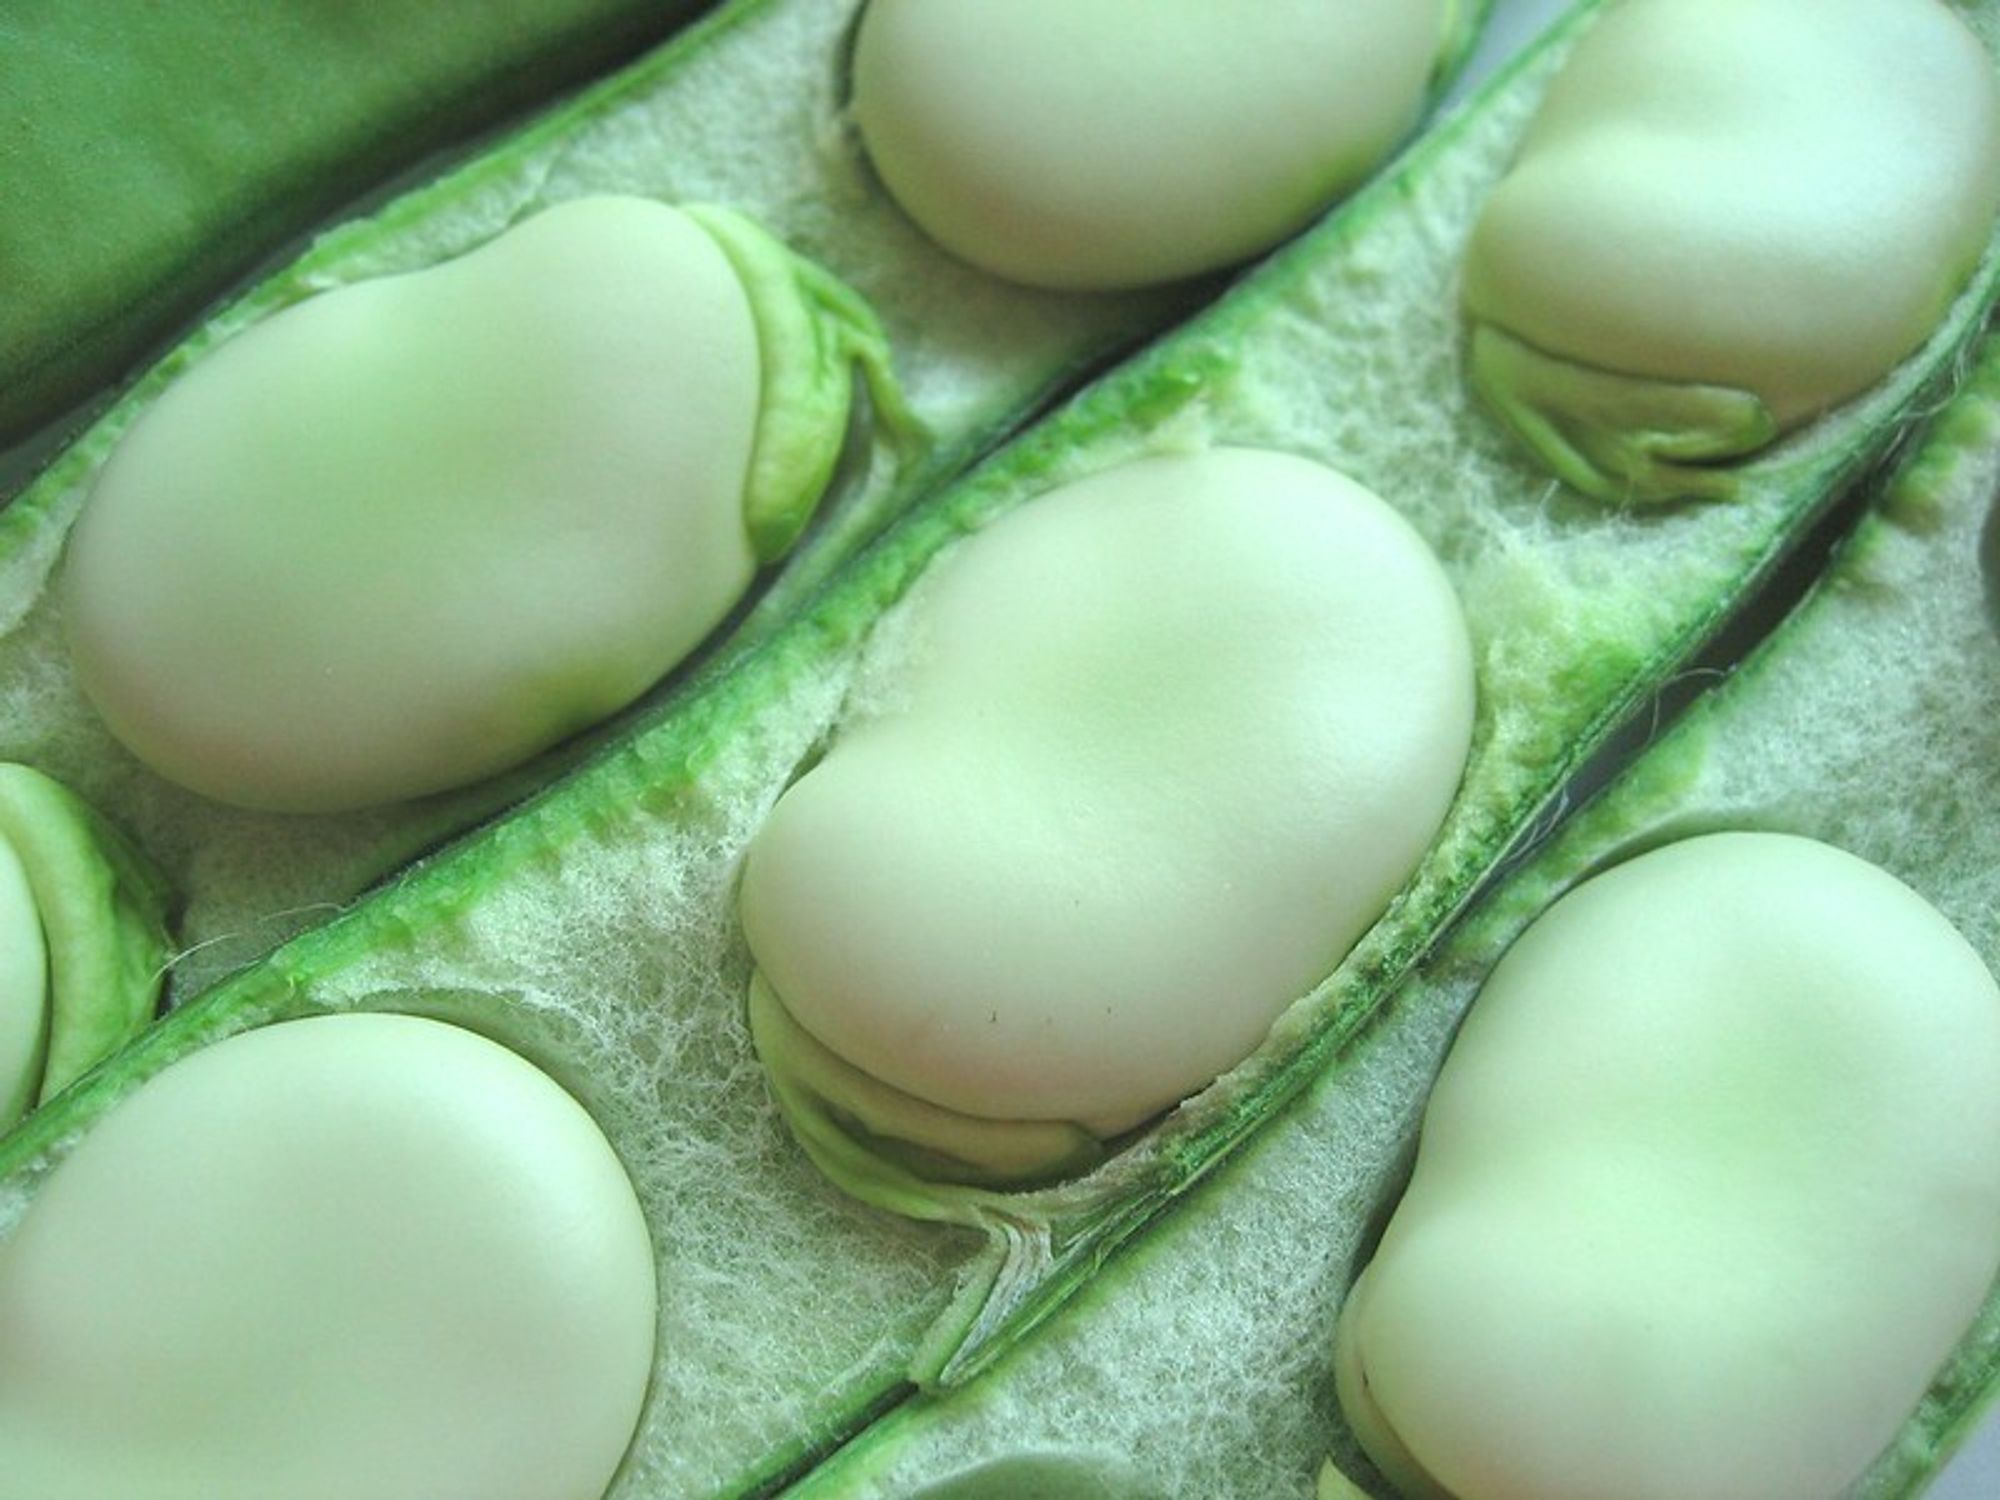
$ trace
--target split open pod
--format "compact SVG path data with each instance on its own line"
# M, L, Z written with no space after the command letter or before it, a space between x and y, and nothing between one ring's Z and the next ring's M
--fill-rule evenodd
M1457 269L1474 202L1497 174L1555 58L1546 53L1367 197L1024 442L923 507L771 642L699 684L619 754L600 757L501 826L424 865L177 1018L138 1057L148 1065L213 1022L272 1002L391 1004L415 982L507 1006L519 995L559 1018L564 1077L589 1077L652 1204L671 1200L659 1251L677 1328L624 1490L762 1493L842 1458L868 1426L909 1430L946 1402L903 1401L911 1379L983 1393L1014 1372L1072 1364L1058 1422L1132 1413L1184 1380L1191 1347L1222 1363L1239 1334L1219 1320L1163 1321L1087 1366L1047 1320L1092 1277L1107 1290L1070 1306L1130 1303L1108 1286L1193 1215L1201 1184L1232 1176L1231 1149L1273 1136L1303 1111L1280 1107L1390 1009L1387 995L1499 858L1545 816L1556 787L1735 604L1832 490L1936 394L1915 370L1786 448L1792 467L1747 466L1744 506L1692 508L1644 525L1558 502L1457 389ZM1105 471L1138 451L1204 443L1260 443L1323 460L1396 501L1447 562L1479 648L1482 731L1453 815L1405 895L1250 1064L1073 1188L1007 1197L1010 1261L988 1282L995 1239L913 1225L841 1200L781 1134L735 1007L747 978L729 891L751 829L820 743L864 635L946 542L1060 482ZM147 1071L138 1064L49 1115L8 1156L10 1192L33 1193L45 1156ZM1104 1443L1057 1442L1008 1412L996 1422L1019 1451L1113 1453L1152 1480L1170 1428L1127 1423ZM1298 1492L1310 1467L1295 1445L1274 1461L1161 1482L1164 1494L1270 1496ZM672 141L654 122L700 120L731 141L775 112L762 94L725 117L676 101L610 122L619 143ZM936 343L937 316L975 305L976 278L939 260L936 282L896 320ZM1253 1456L1278 1446L1250 1400L1215 1396L1176 1431L1254 1428ZM1959 334L1980 312L1970 298L1927 355L1932 370L1953 367ZM1366 1202L1349 1181L1323 1193L1254 1192L1258 1202ZM1274 1246L1329 1243L1296 1235L1244 1240L1242 1258L1277 1268ZM1330 1349L1324 1317L1305 1338L1263 1341L1257 1353ZM880 208L881 243L921 251L921 239ZM758 10L844 20L850 8L771 2ZM748 14L715 29L730 44L771 34ZM1318 1386L1311 1458L1324 1451L1326 1403ZM1202 1281L1195 1266L1168 1300L1187 1307ZM736 154L785 163L758 135ZM922 280L878 265L871 288ZM817 53L819 86L830 97L838 67ZM704 52L689 53L688 73L725 72ZM576 184L567 142L555 183ZM997 318L1015 344L1031 320Z

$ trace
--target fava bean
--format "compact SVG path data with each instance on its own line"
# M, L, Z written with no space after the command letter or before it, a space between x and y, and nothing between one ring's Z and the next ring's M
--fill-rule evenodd
M1463 301L1472 320L1470 376L1495 410L1564 481L1601 498L1638 503L1732 493L1732 470L1720 468L1870 387L1926 340L1979 261L2000 205L2000 87L1985 48L1947 4L1922 0L1625 0L1593 27L1549 91L1510 171L1491 195L1467 250Z
M747 854L741 913L759 972L752 1013L760 1048L804 1140L831 1161L826 1112L853 1123L893 1175L1004 1185L1077 1171L1101 1157L1105 1143L1198 1090L1256 1048L1278 1014L1336 964L1413 871L1448 808L1468 752L1474 704L1471 652L1453 590L1416 531L1371 493L1322 465L1277 452L1225 448L1139 460L1057 489L966 542L928 577L898 629L886 710L860 714L780 802ZM885 1194L855 1161L831 1169L864 1196Z
M1629 860L1568 893L1517 940L1486 983L1430 1095L1414 1177L1341 1318L1337 1367L1342 1405L1368 1452L1410 1500L1649 1500L1826 1500L1845 1491L1897 1431L1983 1302L2000 1268L2000 990L1976 951L1922 897L1874 866L1822 843L1780 834L1728 833L1687 840Z
M648 1231L625 1170L590 1116L551 1080L505 1048L461 1029L412 1016L326 1015L244 1032L178 1061L122 1102L57 1169L0 1252L0 1469L19 1496L376 1500L598 1500L622 1458L645 1394L655 1335L655 1276Z
M738 217L626 197L596 197L551 208L459 261L334 291L285 310L218 349L147 410L106 465L71 537L64 580L66 624L79 679L118 738L161 775L225 802L280 811L336 811L437 792L507 769L632 701L698 644L744 594L759 564L788 550L826 488L847 427L855 364L868 372L884 420L899 419L880 332L860 301Z

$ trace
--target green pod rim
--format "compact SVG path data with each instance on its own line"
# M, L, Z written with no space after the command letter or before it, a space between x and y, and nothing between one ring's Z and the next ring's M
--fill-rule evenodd
M167 923L174 898L166 881L153 862L121 832L68 788L28 766L0 763L0 834L22 861L49 947L50 987L48 1040L37 1104L47 1101L143 1029L158 1008L171 951Z

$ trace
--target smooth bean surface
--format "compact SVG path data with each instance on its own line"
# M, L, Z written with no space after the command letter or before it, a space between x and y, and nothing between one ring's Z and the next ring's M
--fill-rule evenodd
M743 509L761 398L758 332L750 300L724 251L692 217L648 200L600 197L553 208L468 255L429 270L357 284L295 305L224 345L164 394L129 433L104 470L72 536L64 579L66 624L80 680L115 734L160 774L223 801L283 811L327 811L391 801L466 783L514 764L627 703L702 640L746 588L756 567Z
M1783 834L1727 833L1686 840L1618 865L1562 898L1519 939L1485 984L1428 1103L1414 1177L1342 1316L1338 1368L1342 1406L1370 1454L1407 1496L1466 1500L1829 1499L1843 1492L1896 1432L1982 1303L2000 1267L2000 990L1974 950L1924 898L1876 867L1825 844Z
M0 1467L13 1494L118 1500L200 1496L207 1500L438 1500L597 1500L628 1444L647 1385L655 1332L654 1269L647 1228L621 1164L589 1115L546 1076L501 1046L439 1021L379 1014L321 1016L240 1034L179 1061L120 1104L55 1172L0 1254Z
M1654 498L1705 490L1702 477L1671 469L1741 455L1874 384L1928 336L1977 263L2000 205L2000 89L1991 59L1964 21L1936 0L1626 0L1594 25L1546 96L1513 168L1491 195L1467 251L1464 298L1475 325L1473 377L1564 477L1589 489Z
M1373 168L1417 119L1446 52L1467 22L1461 7L1444 0L1291 0L1227 6L1189 0L873 0L861 21L854 59L854 113L874 164L905 211L952 253L1012 280L1065 289L1104 289L1172 280L1244 260L1296 230Z
M1052 1122L1108 1138L1191 1094L1253 1050L1279 1013L1333 967L1413 870L1451 802L1468 751L1474 702L1471 650L1452 586L1416 532L1374 494L1324 466L1283 453L1224 448L1132 462L1058 489L996 523L935 566L890 642L877 712L863 712L780 802L749 851L741 909L762 980L803 1030L869 1079L971 1126L1046 1130Z

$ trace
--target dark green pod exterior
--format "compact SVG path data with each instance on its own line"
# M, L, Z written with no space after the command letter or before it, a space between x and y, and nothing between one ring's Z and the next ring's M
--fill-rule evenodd
M443 5L431 0L203 0L165 5L142 0L25 0L0 12L0 436L1 448L123 374L133 361L288 238L384 177L637 51L703 8L703 0L492 0Z

